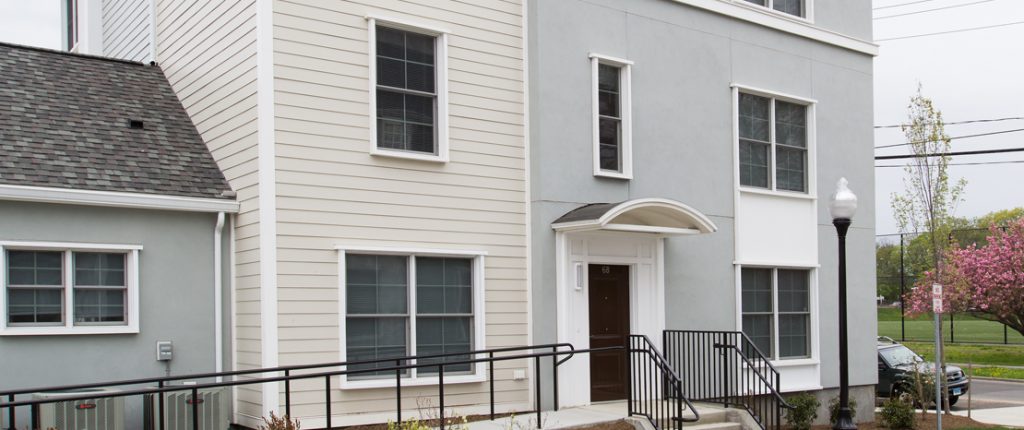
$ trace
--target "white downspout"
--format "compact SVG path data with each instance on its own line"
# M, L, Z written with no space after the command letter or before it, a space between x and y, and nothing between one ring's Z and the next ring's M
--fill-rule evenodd
M225 222L225 212L218 212L214 235L214 303L215 333L215 372L219 373L223 371L223 323L222 300L223 288L222 277L222 241L223 229ZM216 377L217 382L221 382L222 378Z

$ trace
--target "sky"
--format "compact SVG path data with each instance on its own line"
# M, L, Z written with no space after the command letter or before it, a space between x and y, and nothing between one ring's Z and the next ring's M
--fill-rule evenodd
M1024 0L873 0L875 39L880 46L880 55L874 60L874 117L876 126L905 123L908 102L920 83L924 95L931 98L947 122L1013 117L1024 117ZM951 180L966 179L965 200L957 207L956 216L975 217L997 210L1024 206L1024 164L950 165ZM0 41L60 49L60 0L0 0ZM895 233L898 229L892 215L890 201L892 193L904 191L903 168L875 168L876 233L880 234ZM952 151L1024 147L1024 131L976 138L954 139ZM1024 120L946 126L947 135L956 136L1024 128ZM952 163L979 163L1024 160L1023 153L1016 153L954 157ZM880 128L875 131L875 146L905 143L900 129ZM876 150L876 155L907 154L907 147ZM950 31L957 31L946 34L891 40L885 39ZM900 160L877 161L875 165L901 165ZM969 31L956 30L1005 24L1012 25ZM859 184L849 184L856 193Z

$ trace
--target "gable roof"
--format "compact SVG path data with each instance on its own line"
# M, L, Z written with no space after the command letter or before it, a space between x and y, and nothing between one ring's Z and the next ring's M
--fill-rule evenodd
M0 184L38 187L222 199L234 199L228 184L159 67L140 63L0 43ZM142 120L142 129L129 127L129 120Z

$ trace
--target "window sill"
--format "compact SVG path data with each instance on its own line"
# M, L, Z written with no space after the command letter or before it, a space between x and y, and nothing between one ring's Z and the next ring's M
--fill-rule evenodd
M383 157L405 159L430 162L439 163L446 163L449 161L447 155L419 153L410 151L406 151L382 149L374 147L369 153L373 156L378 156Z
M136 327L126 326L89 326L73 327L56 326L52 327L7 327L0 330L0 336L35 336L58 335L95 335L118 334L138 334L140 330Z
M801 359L790 359L774 360L770 361L773 366L777 368L817 365L821 364L818 359L808 358L803 358Z
M340 382L340 390L347 390L371 389L380 388L395 388L395 378L386 378L367 380L348 381L343 375ZM474 374L466 374L455 376L445 376L444 381L445 385L452 384L475 383L485 382L487 377L480 371ZM429 386L438 384L438 377L418 377L416 379L402 378L401 387Z
M786 191L771 190L741 186L739 189L740 193L763 195L767 196L812 201L816 200L818 198L808 193L801 193Z
M631 174L619 172L601 170L599 171L595 171L594 174L595 177L599 177L616 179L629 180L633 179Z
M795 15L764 6L759 5L743 1L733 3L739 6L780 19L788 20L807 25L814 25L814 20L806 16ZM808 13L806 9L804 14Z

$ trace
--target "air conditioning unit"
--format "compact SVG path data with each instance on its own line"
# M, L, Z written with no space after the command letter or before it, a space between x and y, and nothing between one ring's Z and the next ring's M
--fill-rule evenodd
M44 429L53 428L64 430L124 430L124 397L107 397L94 399L65 401L39 404L39 427ZM120 392L112 389L99 388L87 389L33 393L33 400L47 400L95 394L107 394Z
M199 389L197 399L193 399L191 389L162 393L164 400L164 430L193 430L193 409L198 407L199 430L227 430L230 426L230 391L225 387L218 388ZM145 395L144 405L145 423L145 430L160 430L159 419L159 394Z

